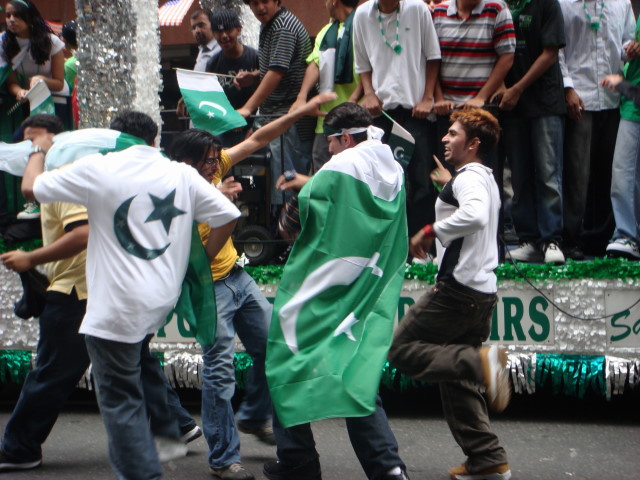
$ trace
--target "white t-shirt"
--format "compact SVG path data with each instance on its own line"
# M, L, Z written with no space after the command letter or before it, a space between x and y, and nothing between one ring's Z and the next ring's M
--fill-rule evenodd
M499 218L500 202L499 191L491 170L480 163L471 163L458 170L454 179L445 185L436 202L436 221L433 225L437 238L436 244L439 261L438 281L452 278L459 283L484 293L495 293L497 289L494 271L498 264L497 231Z
M354 50L356 73L372 72L372 82L374 90L386 110L397 107L412 108L421 101L424 94L426 75L426 64L428 60L437 60L441 58L439 43L429 10L423 0L401 0L399 13L381 14L383 28L385 32L385 38L381 34L381 27L378 21L378 11L375 0L370 0L356 9L353 24ZM385 39L393 46L396 32L396 17L399 22L398 34L402 52L397 54L385 44Z
M51 63L50 59L41 65L37 65L30 54L27 54L19 67L15 68L17 72L26 76L31 77L35 75L42 75L46 77L51 77ZM50 58L59 52L64 48L64 42L54 34L49 34L52 42L52 50L51 48ZM21 50L29 47L31 40L27 39L16 37Z
M126 343L137 343L163 326L166 316L176 303L187 266L190 250L193 222L208 223L213 229L240 216L237 208L192 168L184 164L170 161L154 148L146 146L135 146L123 151L104 155L90 155L64 168L44 173L35 180L34 193L40 203L63 201L85 205L88 211L90 230L87 253L87 283L89 295L86 314L79 333Z

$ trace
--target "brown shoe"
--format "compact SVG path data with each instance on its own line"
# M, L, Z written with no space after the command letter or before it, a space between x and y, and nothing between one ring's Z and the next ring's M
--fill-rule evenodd
M496 412L501 412L508 406L511 396L511 387L506 369L507 361L507 354L505 349L494 345L480 348L480 355L483 373L487 390L487 396L489 408Z
M218 479L223 480L254 480L254 475L244 469L244 467L239 463L233 463L224 469L216 470L210 467L210 471L213 476Z
M469 473L465 465L463 464L449 470L450 480L508 480L512 477L508 463L504 463L473 474Z
M266 425L262 427L256 428L251 428L243 425L237 422L237 427L240 432L247 434L253 435L260 441L268 445L276 446L276 442L272 427L270 425Z

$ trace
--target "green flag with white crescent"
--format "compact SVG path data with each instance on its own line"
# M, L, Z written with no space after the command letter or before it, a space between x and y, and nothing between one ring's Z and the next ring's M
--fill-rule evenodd
M393 153L395 159L403 168L407 168L412 158L415 147L415 139L408 131L384 112L383 113L386 117L392 121L393 125L389 136L388 143Z
M232 129L245 126L247 121L230 104L215 74L177 69L177 79L184 102L194 126L208 131L214 135L218 135Z
M191 248L187 270L183 281L179 298L174 309L167 317L167 323L175 315L180 319L184 319L190 327L190 332L200 345L212 345L215 341L217 321L217 313L214 284L212 277L210 263L200 237L196 223L194 223L192 230Z
M30 106L30 115L41 114L55 114L55 107L51 93L46 83L42 80L40 80L27 92L26 97L28 99Z
M273 402L280 421L285 427L332 417L366 416L373 412L382 371L390 345L407 254L408 243L405 204L404 178L401 167L395 162L389 147L376 140L368 140L333 157L305 186L298 196L302 229L291 251L276 296L267 349L266 371Z

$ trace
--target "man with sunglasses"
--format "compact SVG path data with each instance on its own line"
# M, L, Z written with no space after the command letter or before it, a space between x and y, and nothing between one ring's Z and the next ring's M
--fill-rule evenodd
M245 470L240 461L240 441L238 431L255 435L261 442L276 445L271 424L272 405L266 382L264 366L268 328L271 316L271 306L254 281L243 269L232 240L228 240L211 262L211 268L216 296L217 316L216 340L213 345L203 346L202 391L202 425L209 448L210 472L218 479L254 479L253 475ZM215 138L205 130L191 129L176 136L168 152L172 159L192 166L208 181L218 186L219 190L231 200L237 198L242 186L231 177L221 181L233 166L266 145L304 115L314 115L322 102L336 98L332 93L315 98L294 113L285 115L258 130L248 139L229 149L221 149ZM247 381L246 396L241 404L235 421L231 402L235 389L234 353L236 332L253 361ZM203 243L207 241L211 230L207 224L200 224L199 230Z

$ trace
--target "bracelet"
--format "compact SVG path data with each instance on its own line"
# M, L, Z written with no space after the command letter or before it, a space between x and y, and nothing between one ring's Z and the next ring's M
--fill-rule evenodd
M429 224L422 228L423 232L427 238L434 238L436 237L436 233L434 229L432 224Z

